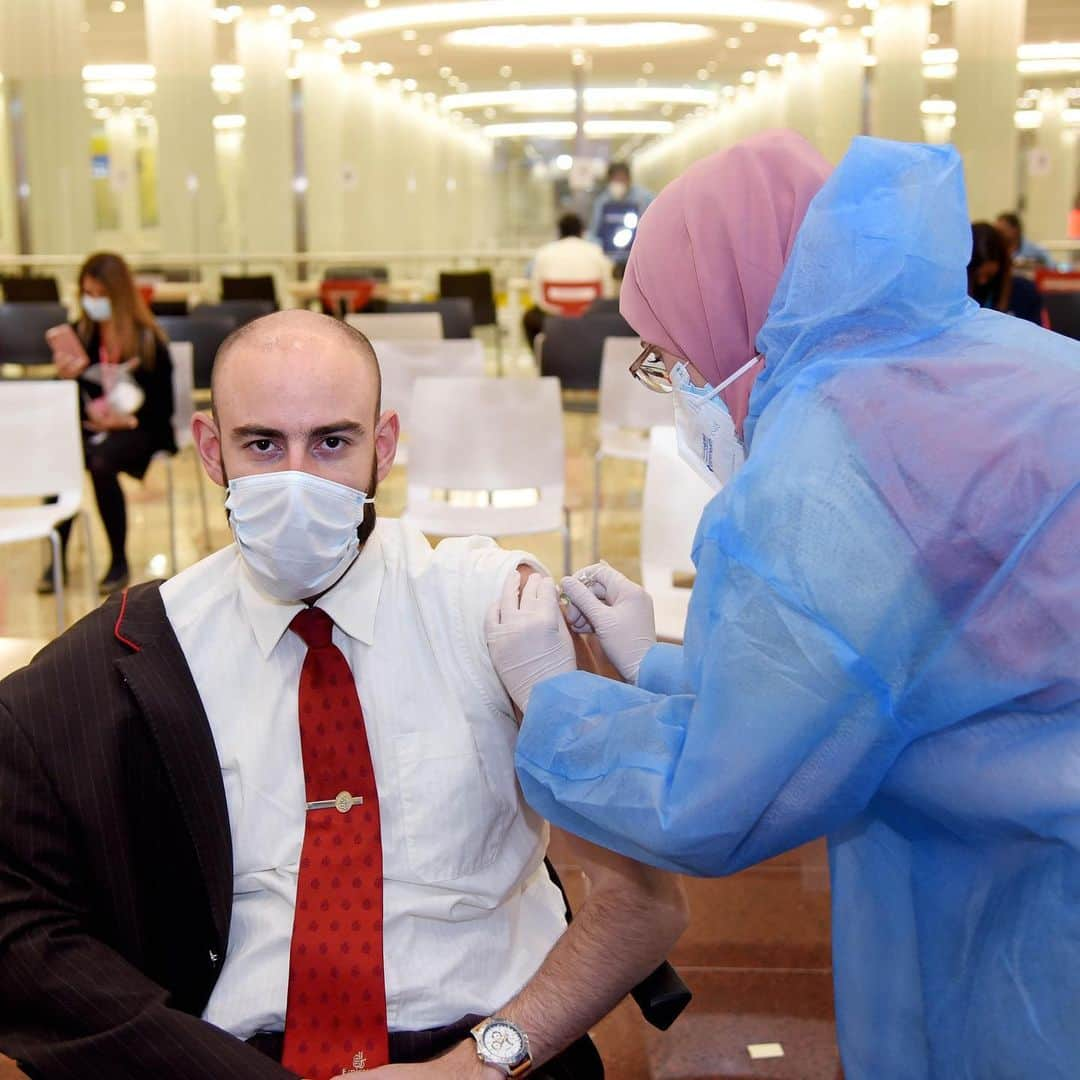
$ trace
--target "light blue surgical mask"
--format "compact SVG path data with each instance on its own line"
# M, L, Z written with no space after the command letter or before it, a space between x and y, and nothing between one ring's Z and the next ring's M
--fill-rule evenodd
M717 491L724 487L745 461L745 448L736 431L732 417L720 393L757 364L762 357L756 356L716 387L698 387L692 382L686 364L681 362L671 370L676 436L680 457Z
M111 303L109 297L94 297L84 293L81 298L82 307L87 317L96 322L110 321L112 314Z

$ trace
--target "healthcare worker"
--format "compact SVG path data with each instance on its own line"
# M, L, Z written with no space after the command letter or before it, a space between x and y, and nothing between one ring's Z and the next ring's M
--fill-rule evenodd
M644 372L659 388L670 382L681 448L709 476L735 472L704 513L692 549L697 570L683 648L653 644L652 607L643 591L607 567L564 582L577 626L589 621L625 682L566 669L565 644L549 611L505 603L496 614L499 669L535 665L516 760L529 803L558 826L650 864L698 875L726 875L822 835L829 837L838 1036L847 1080L1046 1080L1080 1073L1080 345L969 301L965 273L971 242L960 160L953 149L858 138L834 174L798 136L773 132L703 160L666 188L643 219L622 292L622 312L654 352Z

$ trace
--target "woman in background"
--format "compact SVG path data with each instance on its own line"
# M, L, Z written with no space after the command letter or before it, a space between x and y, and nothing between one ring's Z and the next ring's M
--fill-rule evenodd
M1014 273L1012 260L1001 234L994 226L985 221L972 224L973 251L968 268L968 293L981 307L996 310L1043 325L1043 304L1038 291L1033 282Z
M105 252L89 256L79 272L80 316L73 327L83 347L81 353L58 351L55 355L59 376L78 380L82 392L85 460L92 479L98 508L110 546L110 564L99 588L104 596L129 584L129 566L126 553L127 516L124 496L117 476L122 472L141 480L155 452L163 450L174 454L172 366L165 335L139 293L127 263L117 254ZM129 380L138 386L134 396L143 398L133 412L123 411L109 391L119 380ZM37 589L41 594L53 592L52 573L48 567ZM68 520L60 528L65 560L72 522Z

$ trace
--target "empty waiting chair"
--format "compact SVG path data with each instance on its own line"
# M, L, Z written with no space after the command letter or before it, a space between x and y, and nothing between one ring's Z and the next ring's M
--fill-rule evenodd
M345 321L351 326L359 330L369 338L382 340L403 339L438 340L443 339L443 325L441 315L436 312L426 311L420 312L386 313L361 313L347 316Z
M279 307L273 274L263 274L261 275L231 276L223 275L221 279L221 296L223 301L258 300L270 302L275 310Z
M84 465L78 386L73 380L41 381L19 380L0 385L0 460L19 463L17 468L0 468L0 497L4 499L33 500L55 497L56 501L33 505L0 507L0 545L48 538L52 547L57 631L63 631L65 623L65 590L58 525L78 515L84 519L90 586L95 587L90 525L83 505Z
M195 389L206 390L210 388L213 365L218 350L225 339L240 324L230 315L204 315L197 318L186 316L163 316L157 320L171 342L190 342L193 347L193 381Z
M0 280L0 286L3 292L4 303L60 303L60 292L56 278L51 276L2 276Z
M614 337L604 341L599 390L599 428L600 444L595 456L593 507L593 560L599 559L599 531L602 496L602 463L606 457L643 462L648 459L651 429L656 426L670 426L673 421L673 409L671 396L653 392L629 374L629 368L641 351L641 344L636 338Z
M485 373L484 345L477 339L436 340L401 339L397 340L373 340L372 344L378 358L382 377L382 407L397 412L400 421L402 440L399 444L395 463L407 465L410 434L412 426L412 393L417 378L428 376L482 377Z
M443 336L448 339L463 339L472 337L474 324L472 301L464 297L457 297L425 302L399 301L388 303L386 309L388 313L400 313L434 311L442 317Z
M611 337L635 337L634 332L622 316L617 314L587 314L574 318L551 315L546 316L542 338L537 339L541 374L559 378L566 389L597 389L605 341Z
M0 363L28 365L47 364L52 361L52 352L45 340L45 333L50 327L68 322L67 309L60 303L35 303L0 304Z
M557 379L418 378L413 389L407 503L403 516L426 533L439 536L506 535L558 532L562 536L565 573L570 573L571 559L569 522L565 502L565 456L560 388Z
M191 317L196 318L225 316L233 318L240 326L277 310L274 304L266 300L237 300L224 300L215 304L207 303L198 304L190 312Z
M655 427L651 430L641 521L641 583L653 600L658 640L682 643L695 568L691 558L693 541L703 509L717 492L679 457L674 427Z

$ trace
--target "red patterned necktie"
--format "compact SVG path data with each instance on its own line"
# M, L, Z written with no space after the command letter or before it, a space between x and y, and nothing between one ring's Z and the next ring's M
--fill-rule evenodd
M296 615L289 626L308 646L299 683L299 722L308 809L297 885L282 1065L310 1080L324 1080L353 1069L374 1068L389 1063L383 960L383 894L381 837L377 790L360 701L348 661L331 640L333 621L322 609L309 608Z

